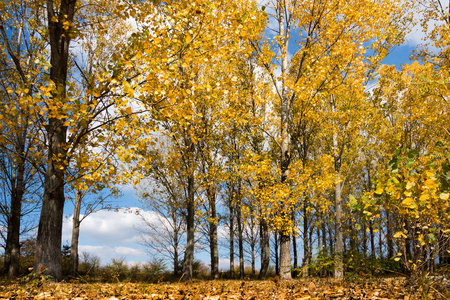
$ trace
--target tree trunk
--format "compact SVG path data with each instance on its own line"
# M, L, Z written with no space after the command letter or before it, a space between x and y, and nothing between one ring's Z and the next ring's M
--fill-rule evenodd
M179 267L178 269L179 263L179 257L178 250L179 242L179 237L178 228L180 227L174 226L174 246L173 265L173 270L174 276L178 276L179 272ZM177 218L175 213L173 213L173 224L177 224Z
M367 226L364 224L362 227L363 235L362 242L363 250L363 254L365 258L367 255Z
M193 279L193 271L194 249L194 238L195 230L194 226L195 216L195 205L194 174L190 174L188 178L188 185L187 214L187 241L185 253L184 264L184 274L183 278L186 282Z
M249 223L250 229L250 233L251 237L250 238L251 258L251 263L252 275L255 275L256 271L256 261L255 248L256 242L254 236L255 221L254 219L253 208L250 208L250 225Z
M64 192L64 174L67 167L67 143L66 139L67 129L64 125L65 121L64 112L57 108L63 106L66 100L66 82L68 70L69 49L72 26L65 27L66 22L73 24L76 0L61 0L59 12L56 12L54 7L55 3L51 0L46 0L47 9L48 33L50 41L50 79L55 84L56 88L52 93L51 101L55 108L49 107L49 113L58 117L49 117L46 131L48 139L47 167L44 181L44 192L37 238L34 266L34 271L39 272L43 271L59 280L62 276L61 261L61 241L64 205L65 201ZM53 18L58 19L56 23Z
M383 243L380 241L384 240L382 238L383 231L381 227L381 225L378 232L379 238L379 259L383 259L383 250L382 252Z
M308 266L310 262L309 261L309 249L308 228L308 223L307 208L308 202L305 196L305 201L303 209L303 244L304 248L303 267L303 272L302 276L307 278L308 274Z
M239 259L239 268L240 272L239 273L240 279L244 279L244 272L245 268L244 263L243 239L243 229L241 207L241 184L239 181L238 185L237 200L238 201L237 208L237 217L238 233L238 237Z
M278 254L279 242L278 233L276 232L274 233L275 247L275 269L276 275L280 276L280 269L279 258Z
M334 277L338 279L343 278L344 273L343 272L343 243L342 220L342 214L341 191L341 184L336 182L335 193L335 206L336 210L335 221L335 249L336 259ZM339 174L338 176L337 182L339 182Z
M54 157L65 157L65 150L59 146L66 143L66 132L59 119L51 119L49 122L49 130L48 134L52 139L48 142L52 145L48 155L48 162L45 176L44 193L38 230L34 268L35 272L41 272L52 276L58 280L62 279L61 256L61 241L63 217L63 212L65 200L64 191L64 172L60 167L60 162L55 161Z
M340 175L341 159L338 146L337 133L333 132L332 140L333 144L333 152L335 167L336 174L335 191L335 247L336 261L335 265L334 278L338 279L343 278L344 274L343 267L343 241L342 218L342 200L341 196L342 188ZM331 102L331 109L334 114L336 109L334 100L335 101L334 97L332 97Z
M207 192L209 203L209 231L210 245L211 267L211 277L218 280L219 275L219 271L218 266L219 262L218 245L217 218L216 213L216 197L214 189L212 187L208 187Z
M264 279L266 276L268 270L270 259L270 258L269 235L267 222L262 218L261 217L260 224L260 231L261 259L261 268L258 279Z
M298 261L297 244L296 235L294 234L292 235L293 251L293 277L296 278L298 273ZM295 223L293 223L294 225L295 228Z
M8 223L5 253L5 267L9 279L19 276L20 258L20 234L21 212L24 189L25 157L25 149L24 136L18 138L18 140L16 145L15 154L18 160L14 162L14 173L11 182L11 207L10 214L8 218Z
M325 219L323 219L322 222L321 227L322 225L322 245L325 255L327 252L327 243L326 228Z
M392 224L391 224L389 211L386 211L386 220L387 220L386 224L386 228L387 232L386 231L387 247L388 259L392 259L394 254L393 240L391 239L393 238L392 231Z
M281 114L280 118L281 140L280 146L281 154L280 164L281 176L281 183L288 184L290 159L290 137L288 129L289 125L290 105L290 99L288 95L288 89L285 82L286 75L289 70L288 56L289 36L290 25L286 17L286 7L282 2L278 2L278 20L280 28L280 31L283 35L282 45L280 47L282 60L281 65L281 76L282 80L281 85ZM290 228L285 225L280 232L280 278L284 280L291 279L291 251ZM285 222L288 222L290 215L289 195L285 198L279 201L283 201L282 208L282 218L285 218Z
M374 259L376 257L375 240L374 232L373 227L373 221L371 220L369 220L369 228L370 236L371 254L371 259Z
M234 210L233 199L231 194L233 194L233 191L231 191L230 196L230 201L229 205L230 217L229 221L230 231L230 278L234 279Z
M281 233L280 236L280 278L285 280L287 279L291 279L291 259L290 261L291 255L290 238L290 234L285 234Z
M72 276L76 276L78 272L79 257L78 252L79 237L80 223L81 202L83 197L83 191L76 189L76 192L74 209L72 227L73 225L72 233L70 253L70 272Z

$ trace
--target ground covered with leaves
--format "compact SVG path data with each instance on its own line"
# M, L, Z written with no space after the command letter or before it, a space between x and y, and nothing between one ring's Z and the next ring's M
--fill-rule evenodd
M415 285L403 278L384 278L382 279L369 279L353 281L339 281L331 279L305 279L286 281L280 281L276 279L264 281L240 281L234 280L198 281L183 283L160 283L156 284L138 283L113 283L115 284L74 282L68 283L57 283L40 280L25 282L4 282L0 287L0 299L106 299L110 300L121 299L212 299L216 300L223 299L314 299L439 299L450 299L450 287L448 281L436 279L424 279L419 285Z

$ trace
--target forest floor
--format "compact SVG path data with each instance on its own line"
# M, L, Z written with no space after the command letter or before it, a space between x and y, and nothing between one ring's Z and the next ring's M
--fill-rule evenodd
M223 299L247 299L251 300L264 299L362 299L402 299L406 300L421 299L450 299L450 283L446 281L434 281L426 280L415 286L403 278L360 278L351 281L347 280L321 279L311 278L287 281L270 280L262 281L214 280L208 281L196 280L192 282L182 283L160 283L156 284L140 283L83 283L79 282L59 283L37 280L26 282L13 282L0 284L0 299L72 299L76 300L87 299L106 299L110 300L123 299L212 299L216 300Z

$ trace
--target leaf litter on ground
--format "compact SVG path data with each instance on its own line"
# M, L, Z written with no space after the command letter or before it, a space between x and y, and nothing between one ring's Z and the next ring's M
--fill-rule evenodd
M294 280L281 281L277 279L261 281L241 280L218 280L210 281L197 280L190 282L171 283L165 282L156 284L144 283L82 283L77 281L56 283L40 280L36 282L5 282L0 285L0 299L71 299L75 300L90 299L120 300L124 299L191 300L215 300L228 299L251 300L264 299L299 300L336 299L376 299L380 300L391 299L413 300L418 299L450 299L450 292L447 286L438 281L427 281L413 287L405 278L377 278L354 281L317 278L302 278Z

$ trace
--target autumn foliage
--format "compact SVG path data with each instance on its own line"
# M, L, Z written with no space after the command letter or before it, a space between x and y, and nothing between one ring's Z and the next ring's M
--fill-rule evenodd
M5 297L117 297L189 299L231 297L250 299L266 297L292 299L355 297L380 298L410 297L409 287L421 287L420 295L448 296L448 289L432 282L445 278L450 260L450 188L449 23L448 5L439 0L423 1L383 0L327 1L179 0L157 1L47 0L0 1L0 181L2 236L5 252L4 271L10 279L25 275L24 264L33 260L33 272L16 285L1 286ZM157 260L162 257L172 269L172 279L188 281L189 285L120 285L51 285L41 278L83 278L78 259L78 240L83 204L90 211L109 207L100 194L94 204L87 202L87 195L107 191L118 197L118 185L133 185L140 200L157 216L150 221L140 214L149 230L143 230L145 243ZM265 279L273 271L278 279L266 282L194 282L196 261L194 257L199 249L209 252L209 277L220 279L219 261L225 253L230 265L226 278L244 280L249 262L252 278ZM385 65L384 60L411 35L410 28L417 28L423 37L404 65ZM69 198L74 198L72 253L61 253L63 214ZM24 233L38 232L32 255L23 256ZM405 275L405 280L399 278L352 283L360 276ZM324 279L316 285L290 278L312 277L348 279L344 282ZM25 285L32 289L27 292L14 288ZM116 260L113 267L129 268ZM40 219L30 217L36 212L40 212Z

